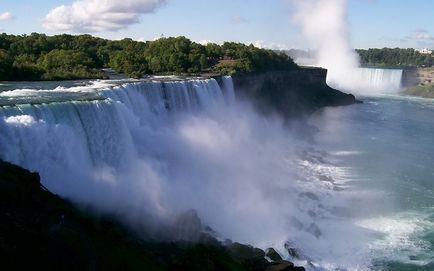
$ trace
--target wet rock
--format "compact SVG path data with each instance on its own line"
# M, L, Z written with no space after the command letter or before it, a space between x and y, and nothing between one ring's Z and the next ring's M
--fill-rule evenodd
M301 259L300 255L299 254L295 248L293 247L291 243L286 243L285 246L284 246L290 256L295 259Z
M251 246L238 243L234 243L227 247L231 255L243 265L245 269L253 271L260 271L265 270L270 263L265 259L265 252L259 248L255 248Z
M259 248L255 248L249 245L242 244L235 242L228 246L229 251L237 258L242 260L246 259L259 258L264 258L265 256L265 252Z
M279 253L274 249L272 248L268 248L267 250L266 248L265 255L273 261L281 261L283 260Z
M266 271L290 271L294 270L294 265L292 262L286 261L277 261L271 264L271 265L267 267Z
M326 83L327 71L322 69L299 69L291 71L270 71L259 73L252 73L238 74L233 77L233 82L238 96L251 99L261 112L277 112L288 118L292 118L311 113L326 106L348 105L356 102L354 95L346 94L331 88Z

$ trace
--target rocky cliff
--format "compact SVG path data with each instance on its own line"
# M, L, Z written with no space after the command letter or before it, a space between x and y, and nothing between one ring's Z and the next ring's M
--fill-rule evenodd
M419 85L430 85L434 84L434 68L415 68L411 69L404 69L403 72L402 84L404 88L411 87Z
M415 68L413 69L404 69L403 74L402 85L404 89L402 93L407 95L423 97L430 98L434 98L434 68Z
M327 70L319 68L302 68L297 70L287 71L272 71L261 73L257 73L237 75L233 76L234 85L237 96L252 99L259 108L264 111L276 111L288 117L294 117L310 113L325 106L336 106L353 104L357 101L352 94L347 94L329 87L326 83Z

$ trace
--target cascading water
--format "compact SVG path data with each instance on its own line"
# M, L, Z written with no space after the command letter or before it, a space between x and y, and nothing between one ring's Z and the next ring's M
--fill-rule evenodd
M76 202L90 205L104 212L115 213L136 227L153 234L186 210L195 209L205 224L211 226L220 236L266 248L272 245L288 258L285 244L297 250L300 262L313 270L326 270L344 267L350 270L359 270L369 266L369 249L366 245L376 238L371 231L358 227L347 214L357 209L356 203L363 193L352 191L350 183L352 177L348 169L335 166L323 152L316 150L312 143L297 139L280 119L258 115L247 102L236 101L231 77L223 77L221 86L213 79L154 79L126 82L95 82L90 85L50 90L18 89L0 93L0 158L41 173L44 184L53 191Z
M391 69L369 68L355 68L347 71L345 78L340 80L345 80L348 86L349 87L343 87L333 81L333 78L328 78L327 82L333 87L334 87L363 94L384 93L390 94L399 92L401 88L403 70L399 69Z

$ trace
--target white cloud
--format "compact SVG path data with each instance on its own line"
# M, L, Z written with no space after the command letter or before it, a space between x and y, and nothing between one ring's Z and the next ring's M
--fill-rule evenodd
M11 20L13 19L13 15L9 12L2 12L4 13L0 13L0 21L6 21Z
M405 44L406 47L410 46L415 48L419 47L420 48L434 48L434 37L428 30L421 28L414 30L404 37L397 39L393 40L398 42L401 44Z
M423 41L434 41L434 38L427 30L423 29L416 29L406 38L410 40Z
M111 31L116 31L124 29L133 24L139 23L140 16L147 13L151 13L166 2L166 0L80 0L76 0L70 5L62 5L53 9L47 14L43 20L43 27L48 30L84 33Z
M231 18L231 22L234 24L240 24L249 23L249 20L246 18L242 16L235 16Z

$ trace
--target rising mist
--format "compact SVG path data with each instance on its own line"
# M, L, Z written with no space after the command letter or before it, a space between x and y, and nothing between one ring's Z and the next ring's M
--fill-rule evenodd
M359 61L357 53L352 49L348 27L347 12L347 0L309 0L297 1L291 1L296 10L292 20L300 27L301 33L310 47L317 50L315 65L328 69L328 84L339 89L354 89L354 85L358 83L347 75L359 67Z

